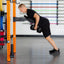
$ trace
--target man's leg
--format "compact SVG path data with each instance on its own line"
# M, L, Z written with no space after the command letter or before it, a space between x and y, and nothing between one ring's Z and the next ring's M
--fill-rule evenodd
M58 49L55 43L51 37L49 36L45 38L47 39L46 40L52 45L55 50L59 50Z

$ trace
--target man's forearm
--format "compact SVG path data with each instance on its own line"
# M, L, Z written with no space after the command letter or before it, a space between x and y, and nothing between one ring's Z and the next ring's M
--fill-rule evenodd
M40 17L39 16L34 19L36 19L35 26L37 26L39 22Z

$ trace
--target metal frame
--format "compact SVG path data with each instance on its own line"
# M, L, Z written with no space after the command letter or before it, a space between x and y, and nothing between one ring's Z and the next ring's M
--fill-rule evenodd
M10 34L11 36L10 31L10 0L7 0L7 61L11 61L10 57L11 49L11 41ZM13 52L16 53L16 22L13 22ZM13 17L16 17L16 0L13 0Z

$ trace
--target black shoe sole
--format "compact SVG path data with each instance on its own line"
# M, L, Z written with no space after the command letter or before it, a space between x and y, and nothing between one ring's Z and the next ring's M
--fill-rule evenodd
M49 53L50 55L57 54L59 55L60 53L60 48L59 51L55 51L57 52L51 53L49 50Z
M60 52L56 52L49 55L58 56L60 55Z

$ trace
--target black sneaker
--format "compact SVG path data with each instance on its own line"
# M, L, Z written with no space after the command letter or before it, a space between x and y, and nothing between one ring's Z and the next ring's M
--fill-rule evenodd
M53 49L54 50L50 50L49 53L54 56L56 56L60 55L60 49L57 50Z
M55 53L53 52L57 50L53 49L48 52L51 54Z

